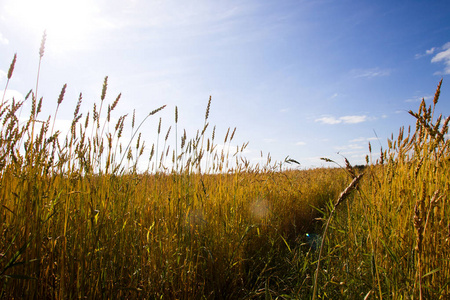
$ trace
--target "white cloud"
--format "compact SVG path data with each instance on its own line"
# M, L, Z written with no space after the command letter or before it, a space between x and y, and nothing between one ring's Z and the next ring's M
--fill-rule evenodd
M433 48L432 48L428 50L426 50L426 54L429 55L433 54L436 49L434 46Z
M24 95L18 91L14 90L12 90L8 89L5 94L5 96L4 101L11 100L12 100L13 97L15 101L20 101L24 100ZM3 97L4 91L2 90L0 90L0 97Z
M341 120L337 119L334 117L321 117L323 118L316 119L315 122L320 122L324 124L329 124L333 125L334 124L338 124L342 122Z
M450 74L450 41L443 46L441 47L442 51L438 52L431 60L432 63L443 62L445 66L444 71L442 72L437 72L434 74L439 74L437 75L444 74Z
M0 31L0 44L7 45L9 44L9 40L4 37Z
M374 68L370 69L354 69L349 72L356 78L369 78L380 77L389 76L390 74L390 70L386 69Z
M331 116L324 117L316 119L315 122L320 122L324 124L329 124L331 125L343 123L348 124L355 124L364 122L368 120L368 118L366 115L362 115L358 116L359 115L354 115L352 116L343 116L338 118Z
M450 59L450 49L446 49L448 50L442 51L437 54L432 58L431 62L435 62L446 61Z
M306 143L301 141L300 141L295 144L298 146L302 146L306 145Z
M361 116L346 116L339 118L345 123L353 124L365 122L367 120L367 116L363 115Z

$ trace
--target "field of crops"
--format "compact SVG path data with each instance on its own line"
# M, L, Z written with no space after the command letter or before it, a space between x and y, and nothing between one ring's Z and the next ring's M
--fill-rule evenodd
M42 122L40 114L43 99L36 96L38 85L25 98L32 105L26 122L18 120L24 103L2 99L0 107L1 132L0 139L0 298L75 299L262 299L448 299L450 295L450 156L448 134L449 118L434 115L442 81L438 86L433 103L427 106L423 100L417 113L409 112L416 121L416 128L402 129L388 141L389 147L376 154L369 145L366 167L355 168L343 157L342 167L305 170L287 169L285 165L295 160L253 166L242 155L245 144L237 149L216 146L218 138L208 122L211 97L207 105L204 125L193 138L178 134L178 109L174 115L174 133L179 143L171 150L166 143L170 130L166 133L164 144L154 143L151 148L148 171L139 170L138 163L145 149L135 117L118 116L116 124L109 124L120 96L112 103L106 103L107 81L105 77L101 98L90 112L81 112L82 96L78 101L69 134L63 137L54 127L60 105L64 105L65 85L58 99L55 114ZM132 140L121 140L125 124L130 124ZM230 129L220 143L227 145L233 140L234 132ZM15 56L7 75L6 91L14 70ZM149 113L148 117L156 117L161 107ZM157 135L164 136L159 125ZM169 167L162 162L171 162Z

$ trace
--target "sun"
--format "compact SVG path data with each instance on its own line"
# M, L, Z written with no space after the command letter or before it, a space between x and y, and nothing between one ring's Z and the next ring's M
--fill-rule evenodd
M12 0L5 6L8 12L20 26L40 37L45 29L53 51L65 51L70 50L83 49L88 41L90 36L98 26L99 21L99 10L94 1L84 0L18 0Z

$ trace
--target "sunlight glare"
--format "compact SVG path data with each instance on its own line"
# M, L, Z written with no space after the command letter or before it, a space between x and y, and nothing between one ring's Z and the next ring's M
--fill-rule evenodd
M93 1L85 0L42 0L38 1L32 0L13 0L7 6L8 12L34 35L41 37L45 29L49 38L48 42L52 44L53 51L63 51L84 49L88 47L89 36L99 25L100 21L98 17L99 9Z

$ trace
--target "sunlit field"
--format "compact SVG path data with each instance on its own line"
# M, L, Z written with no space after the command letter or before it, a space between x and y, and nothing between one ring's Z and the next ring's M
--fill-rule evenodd
M448 134L449 118L434 115L442 81L438 85L433 102L428 106L423 100L417 112L409 112L416 121L416 128L402 128L388 142L388 149L375 150L368 144L366 165L355 167L344 157L338 163L325 158L330 168L301 170L293 159L252 165L243 154L246 145L230 147L236 130L229 129L225 137L215 136L215 128L208 121L211 99L205 101L204 126L191 138L178 125L178 108L173 113L172 132L161 132L161 127L152 128L158 135L158 142L142 141L140 131L147 118L159 118L158 113L167 107L157 107L143 120L135 120L134 114L116 116L114 110L120 100L120 95L111 103L106 103L108 77L99 86L102 95L90 111L82 111L83 99L64 99L65 85L58 99L42 99L36 95L39 79L23 101L2 98L0 109L1 130L0 135L0 282L2 299L328 299L448 299L450 295L450 156ZM69 109L77 101L70 130L66 137L54 128L59 109ZM39 114L45 101L57 102L55 114L49 117ZM5 92L14 76L15 56L8 71ZM168 135L176 136L176 145L169 145ZM31 111L22 110L25 102L31 103ZM131 132L131 139L123 139L123 131ZM42 42L39 61L45 54ZM150 157L144 157L145 149L150 149Z

